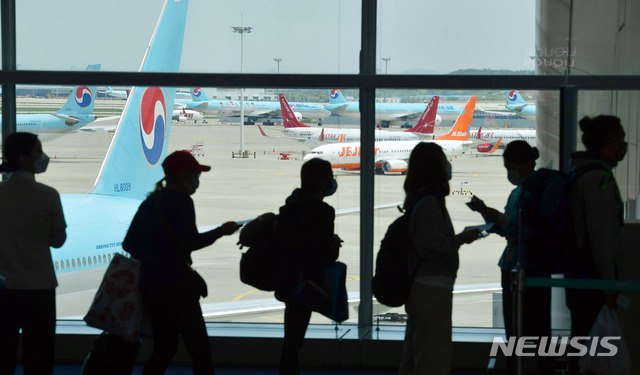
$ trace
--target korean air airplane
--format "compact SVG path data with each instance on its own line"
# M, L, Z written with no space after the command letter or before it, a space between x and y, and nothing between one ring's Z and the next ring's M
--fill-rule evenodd
M161 164L167 153L168 141L171 130L171 113L174 102L175 88L145 87L133 87L125 105L117 127L93 187L85 194L63 194L61 198L67 224L67 242L59 249L52 249L52 257L59 284L57 291L60 303L76 303L75 299L65 300L87 292L91 295L98 286L105 269L114 253L123 253L121 242L136 211L141 202L163 176ZM178 72L180 64L188 0L166 0L156 27L140 68L141 72Z
M65 104L60 110L53 114L16 114L16 130L37 134L42 143L76 131L96 119L94 112L96 86L77 86L71 92ZM94 64L87 67L86 71L96 71L100 69L100 64ZM0 130L2 126L2 121L0 117Z
M472 121L477 96L472 96L450 131L446 134L431 140L398 141L390 142L384 141L375 143L375 162L376 170L381 173L402 173L406 172L411 151L419 142L434 142L441 146L447 156L464 154L466 145L473 143L469 140L469 129ZM360 170L360 141L350 143L337 143L319 146L310 151L302 160L306 161L316 157L330 162L333 168L352 170Z
M382 122L383 126L395 121L402 121L406 123L410 120L415 120L423 113L427 106L426 104L416 103L375 103L375 119ZM342 116L359 120L360 114L359 103L350 103L338 89L328 90L330 105L325 105L325 109ZM455 121L463 110L460 107L448 104L438 104L436 122L436 126L440 124L442 120Z
M127 99L128 95L129 95L130 91L129 89L125 90L114 90L110 87L107 87L107 88L104 92L106 95L114 98L123 99Z
M284 127L283 134L296 140L302 141L311 148L324 144L342 142L360 142L360 130L351 128L313 128L301 123L290 106L283 94L279 94L282 115ZM436 116L438 97L434 96L418 122L413 128L402 131L389 131L379 130L375 132L375 141L393 141L416 140L421 139L421 136L426 136L432 134ZM261 128L260 129L262 135L267 136Z
M535 119L536 109L536 104L530 104L523 99L520 93L516 90L506 90L505 92L507 100L506 108L510 111L529 119Z
M187 108L201 111L205 111L223 117L240 117L242 104L241 101L218 100L211 100L203 90L199 88L195 88L191 90L192 100L184 102ZM277 118L282 116L280 102L268 101L244 101L244 113L245 117L250 119L267 118L263 125L273 125L273 118ZM291 102L290 105L297 117L317 121L320 126L323 119L331 115L331 112L325 110L324 106L316 103L311 103Z

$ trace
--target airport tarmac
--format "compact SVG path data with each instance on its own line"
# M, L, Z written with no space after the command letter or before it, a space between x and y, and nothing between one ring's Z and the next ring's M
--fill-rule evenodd
M200 154L195 157L203 164L212 166L212 172L202 174L200 187L193 197L196 206L197 224L203 226L219 224L225 221L251 219L265 212L278 210L292 190L299 186L299 171L302 164L301 158L308 149L301 143L283 137L276 127L263 128L271 137L263 137L256 126L245 126L244 144L250 158L235 158L231 156L240 150L240 125L225 125L212 121L208 124L173 124L168 150L193 149L195 145L201 145ZM473 193L483 199L488 205L501 210L513 186L508 183L499 152L492 155L479 155L473 148L471 153L451 159L453 170L451 185L452 194L447 198L447 205L457 233L467 226L484 223L479 214L470 211L465 204ZM86 192L92 186L110 142L110 134L101 130L93 133L79 131L44 144L44 150L51 158L48 171L37 177L39 181L54 187L62 194ZM244 301L260 302L273 298L273 293L258 291L240 282L238 269L241 252L237 244L237 234L219 240L213 245L194 253L194 267L207 279L209 286L209 296L202 300L203 304L225 303L232 307L234 303ZM505 240L495 234L459 249L461 262L456 285L497 284L500 279L497 263L505 244ZM453 322L455 326L492 327L492 290L454 295ZM339 260L348 265L347 290L353 293L359 291L359 214L351 214L336 218L336 232L344 241ZM337 209L359 207L360 184L358 172L334 171L339 185L337 194L325 200ZM401 202L404 198L402 175L376 175L375 180L375 204ZM400 213L394 208L376 211L374 225L374 255L387 227ZM83 315L91 300L92 293L73 305L58 303L58 316ZM281 322L283 313L277 312L262 315L228 319L236 321L265 322ZM314 314L313 322L329 322L318 314ZM352 310L350 322L357 320L357 312ZM281 153L289 153L289 160L281 160ZM388 311L404 313L403 309L392 309ZM436 133L444 133L446 129L437 129Z

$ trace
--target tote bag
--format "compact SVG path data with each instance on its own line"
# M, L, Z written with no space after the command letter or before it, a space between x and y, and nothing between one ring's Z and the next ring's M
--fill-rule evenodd
M319 313L339 323L347 320L349 316L348 309L348 300L346 288L346 264L339 262L334 262L326 267L324 275L325 277L324 283L320 284L310 280L301 281L294 293L295 297L311 310Z
M141 297L139 286L140 262L134 259L116 253L107 269L102 282L95 296L91 306L84 319L87 325L118 335L130 341L140 340L143 318Z

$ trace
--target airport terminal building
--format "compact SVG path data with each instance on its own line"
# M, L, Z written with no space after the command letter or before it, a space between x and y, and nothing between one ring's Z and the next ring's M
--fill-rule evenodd
M142 198L162 176L158 163L166 152L188 149L201 163L214 168L201 176L199 191L193 195L199 227L212 227L229 220L248 220L266 212L276 212L300 181L300 166L310 147L284 136L283 126L244 126L235 118L218 119L215 113L204 111L208 124L171 122L167 113L174 101L172 88L200 88L214 97L237 100L239 89L247 89L249 100L277 100L280 90L304 90L310 99L327 91L323 104L329 103L332 89L349 90L349 100L359 102L360 120L344 119L334 112L322 128L360 128L360 167L356 170L333 170L339 185L337 193L325 201L341 212L336 219L336 232L344 241L339 260L346 263L350 318L340 325L314 313L300 357L302 369L335 373L397 373L407 320L405 309L382 306L373 297L371 287L376 255L388 225L400 215L394 207L404 201L402 173L376 173L377 104L398 102L410 91L456 93L440 96L441 103L457 103L480 92L517 92L536 108L532 119L510 112L500 103L478 100L472 131L498 128L516 117L515 128L535 125L536 145L541 154L536 166L568 172L570 153L584 149L577 124L582 117L609 114L621 118L628 144L627 157L613 170L624 205L625 280L640 281L640 223L640 155L639 151L640 109L640 4L633 1L538 0L529 4L514 4L491 0L471 3L461 0L445 2L404 0L302 2L249 0L234 4L197 0L167 0L189 2L180 36L156 33L165 0L78 5L40 0L26 2L2 1L2 137L21 130L20 114L27 109L61 116L58 103L42 97L34 108L32 98L18 98L20 93L41 92L43 87L81 87L163 87L164 132L151 143L139 132L146 161L112 157L118 139L126 132L97 121L75 128L69 116L64 134L42 145L51 160L48 171L36 179L57 189L62 196L98 195L129 199L127 205L87 212L81 205L65 207L65 216L72 217L71 207L82 213L78 222L68 222L68 244L52 251L58 282L57 295L56 364L80 366L100 331L86 326L83 317L114 254L122 252L123 235ZM271 294L242 283L237 275L241 251L234 235L194 254L194 266L209 284L209 296L201 301L216 367L277 370L283 337L284 306ZM506 244L503 238L492 235L460 249L460 266L453 294L453 374L485 373L488 367L504 368L504 357L491 362L490 350L495 339L503 336L499 258ZM449 156L452 167L451 195L445 200L456 231L484 222L464 205L474 194L501 210L513 187L507 180L500 149L490 155L473 146L461 155ZM621 291L629 306L617 310L635 373L640 367L640 287ZM556 336L569 335L569 321L562 287L553 288L552 327ZM166 57L153 51L149 39L168 37L180 44L181 54ZM142 111L142 96L134 89L113 121L124 121L127 111ZM114 116L114 101L96 96L96 117ZM449 74L464 69L503 71L535 70L535 75L503 74ZM190 365L189 356L182 345L173 363L177 366ZM138 359L143 364L151 353L151 340L144 340ZM417 120L416 114L405 114L388 130L403 131L398 124ZM129 180L105 176L115 162L125 175ZM132 171L139 167L150 169L146 180ZM83 71L88 64L102 63L101 71ZM180 69L165 69L168 60L179 63ZM445 133L452 124L442 123L435 133ZM142 116L132 116L135 125L144 128ZM94 224L104 229L94 233L85 228Z

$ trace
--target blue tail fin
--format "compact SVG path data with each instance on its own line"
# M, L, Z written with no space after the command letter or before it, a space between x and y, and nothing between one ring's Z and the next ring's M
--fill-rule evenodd
M528 104L522 97L520 93L516 90L506 90L505 92L507 100L507 105L511 105Z
M206 93L202 89L198 87L199 88L195 88L191 89L191 97L194 102L209 101L210 99Z
M328 90L330 104L341 104L348 103L347 99L344 96L338 89L332 89Z
M161 163L166 155L171 127L171 114L175 98L175 88L143 87L133 87L127 100L113 138L91 192L95 194L102 194L142 200L154 189L155 183L163 177ZM188 0L166 0L159 19L139 71L170 72L178 72L181 58Z
M80 114L92 114L94 111L95 98L96 90L96 86L76 86L70 94L64 106L58 111L55 113L66 116L72 116ZM99 71L102 64L92 64L87 67L86 71Z

